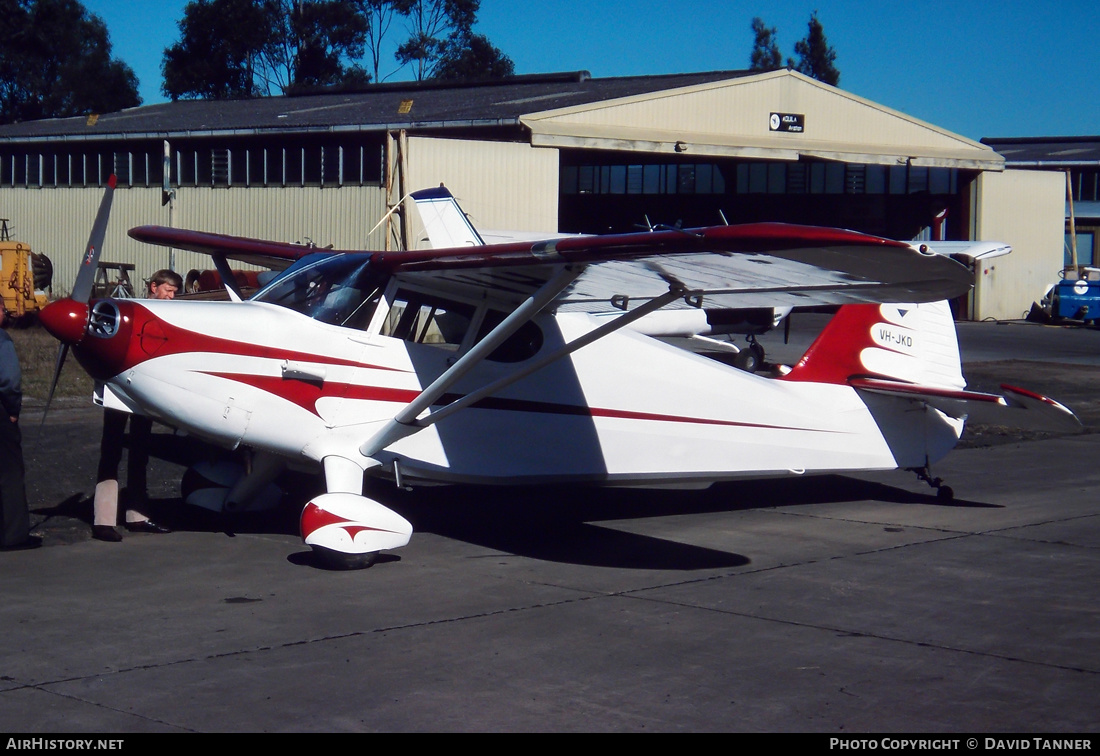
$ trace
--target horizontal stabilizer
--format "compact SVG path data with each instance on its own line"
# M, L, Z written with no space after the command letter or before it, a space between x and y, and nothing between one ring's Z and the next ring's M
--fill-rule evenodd
M1016 387L1002 385L1003 395L930 387L892 381L854 377L849 383L857 390L918 400L954 417L966 417L969 423L1006 426L1023 430L1070 433L1083 431L1081 421L1065 406L1048 397Z
M931 241L914 246L963 262L971 262L981 260L986 260L1010 254L1012 250L1011 246L1003 242L989 241Z

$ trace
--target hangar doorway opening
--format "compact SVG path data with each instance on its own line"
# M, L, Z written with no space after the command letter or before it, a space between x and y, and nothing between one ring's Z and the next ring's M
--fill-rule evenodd
M978 172L952 168L846 163L820 160L774 161L695 157L641 156L636 153L581 151L561 153L559 227L564 232L599 233L635 231L646 223L671 225L681 222L685 227L721 224L723 215L730 224L769 221L840 227L895 239L967 239L970 185Z

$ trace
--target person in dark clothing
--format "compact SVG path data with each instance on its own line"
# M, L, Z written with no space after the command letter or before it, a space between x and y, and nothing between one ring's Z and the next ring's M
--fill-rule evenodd
M41 545L41 539L30 535L29 512L24 481L25 469L21 446L21 433L18 421L22 403L21 371L14 345L9 335L1 329L8 323L6 311L0 301L0 404L2 408L0 415L0 511L2 515L0 522L0 549L7 551L34 548Z
M99 463L94 501L93 537L102 541L117 542L122 540L122 535L116 530L119 494L118 469L121 461L127 422L130 426L130 440L127 464L127 507L124 526L131 532L168 533L169 529L154 522L140 511L145 503L147 484L146 472L149 459L149 446L151 439L152 421L147 417L105 407ZM177 291L182 290L182 277L170 270L161 270L154 274L147 286L147 297L155 299L173 299Z

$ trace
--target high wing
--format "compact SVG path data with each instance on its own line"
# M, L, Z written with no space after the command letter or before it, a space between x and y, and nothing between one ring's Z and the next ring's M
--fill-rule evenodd
M612 312L665 295L670 289L683 292L669 307L772 307L879 302L926 302L956 297L971 288L972 276L966 267L951 259L904 243L837 229L770 223L690 229L675 229L600 236L583 236L476 247L369 253L372 266L414 285L490 296L505 302L521 302L568 265L582 273L553 301L559 311ZM130 235L139 240L249 262L285 265L315 249L298 245L146 226L131 230Z
M547 280L554 269L565 264L585 265L584 273L557 299L558 310L597 312L624 309L627 303L653 299L673 288L684 290L686 296L671 307L736 307L931 301L954 297L968 290L973 279L966 267L938 254L921 252L908 244L842 230L772 223L556 239L551 241L376 254L373 263L409 281L487 289L503 295L526 296Z
M268 241L234 236L149 225L131 228L128 234L136 240L151 244L185 250L279 270L285 269L298 259L318 250L303 244Z

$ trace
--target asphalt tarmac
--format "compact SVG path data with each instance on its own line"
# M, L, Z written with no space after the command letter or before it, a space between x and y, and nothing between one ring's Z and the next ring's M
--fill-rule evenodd
M959 330L971 386L993 388L997 378L1050 394L1079 412L1087 432L1065 437L979 429L933 471L954 488L956 500L945 501L907 472L726 483L700 492L646 492L576 488L387 490L375 492L414 522L413 541L367 570L334 573L316 564L296 533L296 508L234 524L234 529L179 504L178 482L192 449L161 429L156 434L150 489L157 518L177 528L169 535L127 534L119 545L89 539L100 415L85 406L60 407L41 428L28 410L24 427L32 519L44 548L0 555L0 733L539 731L907 733L1097 733L1100 671L1100 330L967 322ZM796 322L790 346L776 332L763 339L771 359L793 359L813 328Z

